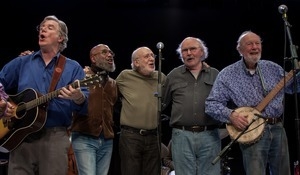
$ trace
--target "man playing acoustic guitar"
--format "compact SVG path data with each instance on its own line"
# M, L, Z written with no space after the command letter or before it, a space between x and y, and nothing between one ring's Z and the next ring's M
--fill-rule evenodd
M16 88L18 95L10 95L9 101L15 104L15 116L8 120L0 120L0 151L6 150L10 152L8 170L8 174L21 175L21 174L34 175L66 175L68 168L68 156L67 151L70 145L70 141L67 132L67 127L71 126L72 112L87 113L87 100L88 92L86 88L82 88L83 85L81 79L84 79L85 75L83 70L79 63L74 60L65 57L60 53L67 47L68 35L68 29L65 23L54 16L46 16L38 27L38 42L40 50L31 54L15 58L5 65L0 72L0 81L8 93Z
M288 145L286 133L282 123L283 119L284 106L283 105L284 93L293 93L293 81L289 81L294 73L293 70L286 75L284 69L276 63L266 60L261 60L262 46L262 40L258 35L250 31L245 31L240 36L237 42L237 50L242 58L238 61L226 67L219 73L211 92L206 101L206 113L218 120L227 123L227 128L230 136L235 139L234 133L245 131L238 140L243 156L243 162L245 171L247 175L265 175L268 164L271 175L291 175ZM298 93L300 90L300 75L298 72L297 76L298 88ZM285 86L284 90L281 89Z

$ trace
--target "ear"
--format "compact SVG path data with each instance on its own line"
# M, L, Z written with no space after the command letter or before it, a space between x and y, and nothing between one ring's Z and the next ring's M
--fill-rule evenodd
M134 64L137 68L139 65L139 59L135 59L137 60L134 60Z
M94 55L90 57L91 62L93 63L97 62L96 61L95 55Z
M65 39L61 36L60 35L58 41L61 42Z

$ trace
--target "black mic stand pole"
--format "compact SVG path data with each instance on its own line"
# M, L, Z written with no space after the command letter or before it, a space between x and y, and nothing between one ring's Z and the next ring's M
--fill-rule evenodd
M211 162L213 166L214 165L219 161L219 160L224 158L224 155L225 157L230 149L231 151L231 146L235 143L236 143L239 138L248 130L249 126L257 120L260 115L256 114L254 114L255 116L252 120L247 126L244 130L243 129L236 138L231 140L231 141L227 146L223 148L216 158Z
M300 131L299 113L298 107L297 90L297 84L296 73L298 72L299 68L299 64L297 58L298 58L297 53L297 48L293 43L290 30L290 25L288 21L287 22L287 17L286 13L283 13L282 17L284 21L286 29L286 33L288 37L290 44L290 50L291 56L290 60L291 60L293 64L293 68L294 86L294 91L295 109L295 119L296 137L296 147L297 155L296 160L299 163L300 159L300 154L299 150L300 146ZM298 169L299 167L299 165L298 164Z
M162 98L161 91L162 86L161 83L161 66L163 58L162 57L162 50L164 46L163 43L159 42L157 45L158 51L159 49L158 60L159 60L158 67L158 79L157 94L154 95L158 98L158 111L157 115L158 131L157 135L158 135L159 150L160 160L162 159L161 156L161 113L162 107L161 96ZM160 161L159 160L160 166L160 167L162 166L162 162ZM161 174L161 167L160 170L159 175Z

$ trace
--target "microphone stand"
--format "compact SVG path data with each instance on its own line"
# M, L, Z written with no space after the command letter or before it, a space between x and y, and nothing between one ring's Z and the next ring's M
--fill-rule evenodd
M162 50L163 46L162 46L158 44L157 48L159 49L159 53L158 58L159 58L158 69L158 80L157 93L155 95L158 99L158 112L157 114L158 132L157 136L158 135L159 150L160 160L163 159L161 157L161 113L162 107L161 96L162 98L161 91L162 91L161 88L162 87L161 82L161 66L163 58L162 57ZM160 162L160 166L161 167L163 162L159 161ZM161 174L161 168L160 167L160 172L158 173Z
M290 26L291 26L287 20L287 16L286 13L283 13L282 18L283 18L287 36L288 36L289 41L290 45L290 50L291 56L290 60L291 60L293 64L293 69L294 87L294 91L295 109L295 119L296 137L296 149L297 153L296 162L293 163L295 164L299 164L300 156L299 150L300 144L300 129L299 115L297 93L297 84L296 73L298 72L299 68L299 64L297 58L298 58L297 53L297 46L294 45L292 39L290 30ZM294 168L298 168L298 172L299 170L299 165L296 165L298 166Z
M224 156L226 156L229 151L230 150L231 150L232 145L237 142L238 139L248 130L249 126L255 122L258 118L259 116L258 114L254 114L255 116L247 127L243 130L240 133L235 139L231 140L231 141L227 146L223 148L216 158L211 162L213 166L214 165L219 161L219 160L224 158Z

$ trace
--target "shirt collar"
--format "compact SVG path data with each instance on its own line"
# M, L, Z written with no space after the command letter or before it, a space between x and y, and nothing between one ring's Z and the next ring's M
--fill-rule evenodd
M258 74L258 69L257 71L260 61L258 61L256 66L255 73L253 74L252 75L246 66L246 64L243 58L242 57L241 62L242 67L243 71L247 74L246 75L252 76L255 74Z
M202 63L202 68L200 72L206 72L206 73L210 71L210 68L206 66L203 64ZM184 64L181 68L181 73L184 73L188 71L190 69L187 69L187 68Z
M42 55L40 50L38 51L33 53L33 59L42 58ZM56 64L60 55L60 53L57 53L53 58L51 61L51 62L54 61L55 61Z

